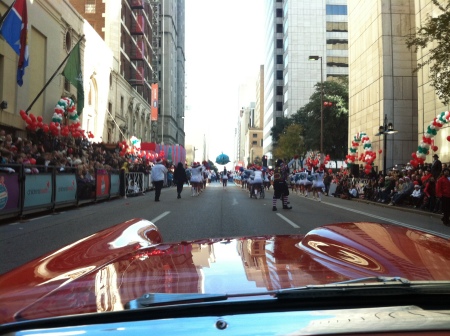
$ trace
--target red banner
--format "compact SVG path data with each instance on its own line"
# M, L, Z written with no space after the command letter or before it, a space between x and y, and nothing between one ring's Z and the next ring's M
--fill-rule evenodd
M151 121L157 121L158 117L158 104L159 106L158 99L158 85L159 84L155 83L151 85Z

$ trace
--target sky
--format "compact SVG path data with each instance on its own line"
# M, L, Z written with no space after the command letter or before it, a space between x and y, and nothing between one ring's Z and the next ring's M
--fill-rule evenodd
M207 145L206 157L214 162L216 157L223 152L233 158L235 146L234 136L239 114L239 87L250 80L255 84L260 65L264 64L264 0L229 0L225 1L213 0L185 0L185 46L186 66L185 131L186 135L185 144L194 146L200 149L195 153L196 161L203 159L203 144L205 138Z

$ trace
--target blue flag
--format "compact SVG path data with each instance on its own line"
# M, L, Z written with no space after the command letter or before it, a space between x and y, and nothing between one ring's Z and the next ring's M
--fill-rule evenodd
M19 56L17 75L17 82L20 87L23 83L23 76L25 71L25 67L28 66L29 56L28 47L27 32L28 21L26 0L16 0L6 15L0 29L0 33L6 41L14 50Z

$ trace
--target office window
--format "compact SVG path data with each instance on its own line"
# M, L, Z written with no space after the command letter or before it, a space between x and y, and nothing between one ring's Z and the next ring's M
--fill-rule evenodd
M348 23L346 22L327 22L326 24L326 28L327 32L348 32Z
M283 95L283 86L276 86L276 95Z
M276 32L279 33L283 33L283 25L281 24L277 24L276 27Z
M283 72L282 70L278 70L277 72L276 70L276 79L278 80L282 80L283 78Z
M257 141L252 141L252 145L256 145L255 146L257 145Z
M255 133L252 134L253 138L257 138L257 134Z
M85 3L85 13L88 14L95 14L96 12L96 3L95 5L96 0L86 0Z
M283 64L283 55L277 55L276 58L276 63L279 64Z
M276 9L276 17L283 17L283 13L282 9Z
M281 39L277 39L276 43L276 47L282 49L283 47L283 40Z
M282 111L283 109L283 102L276 102L276 111Z
M347 15L347 6L345 5L326 5L326 15Z

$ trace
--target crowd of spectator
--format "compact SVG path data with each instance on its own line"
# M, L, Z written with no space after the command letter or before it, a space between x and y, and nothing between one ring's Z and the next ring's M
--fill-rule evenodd
M366 175L362 173L360 178L348 173L349 169L333 174L333 181L337 186L333 196L349 199L356 197L393 206L402 205L437 213L442 212L442 204L436 194L436 182L443 174L443 170L449 167L447 163L442 163L439 169L433 169L433 164L426 163L417 167L407 166L401 169L391 169L387 174L372 172Z

